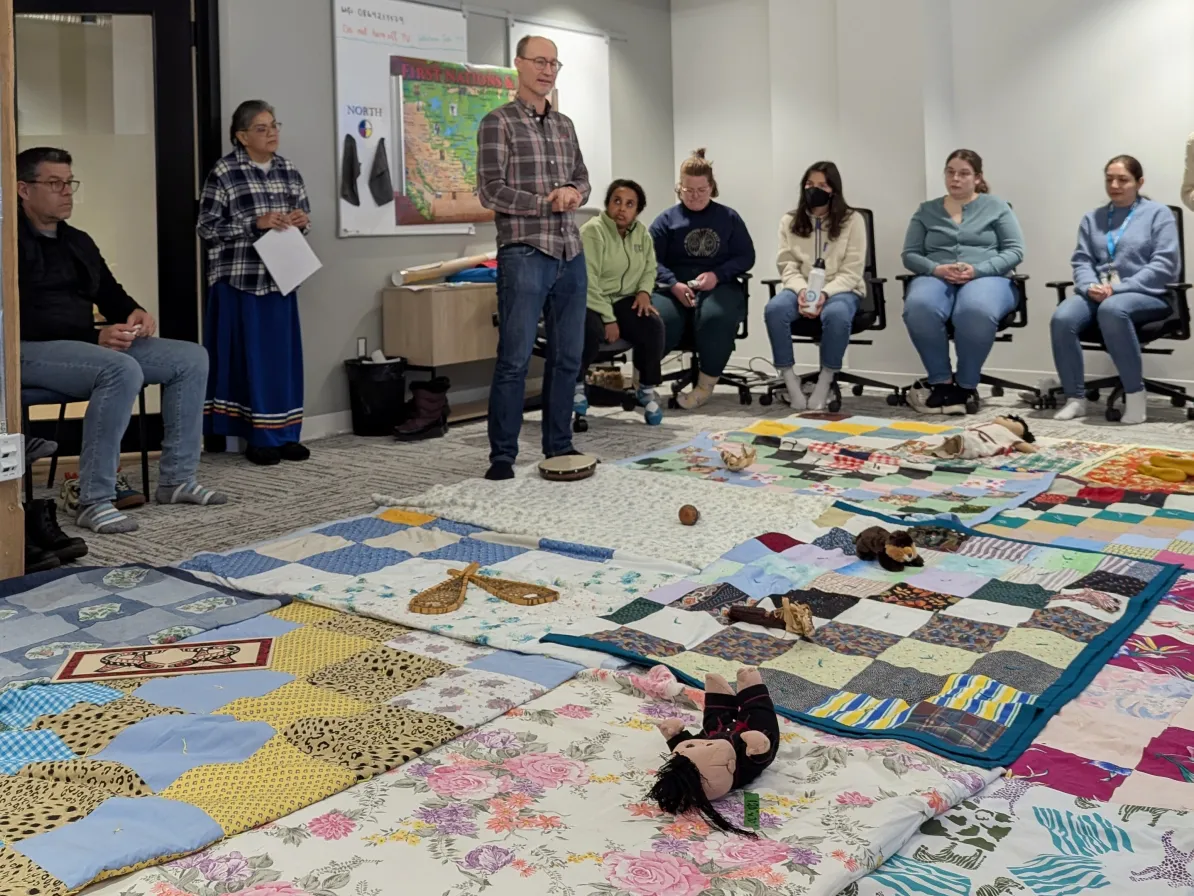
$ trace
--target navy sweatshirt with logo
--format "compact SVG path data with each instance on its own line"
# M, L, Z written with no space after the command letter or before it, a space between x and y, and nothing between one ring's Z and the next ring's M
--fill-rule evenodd
M695 213L680 203L660 213L649 228L654 241L660 286L666 290L677 282L685 282L711 270L722 284L752 269L755 259L755 251L752 240L744 222L735 210L712 200L703 210Z

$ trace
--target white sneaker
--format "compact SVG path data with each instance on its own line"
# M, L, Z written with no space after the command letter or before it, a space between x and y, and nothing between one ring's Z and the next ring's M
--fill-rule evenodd
M1060 421L1066 421L1086 417L1089 411L1087 399L1083 398L1069 398L1063 407L1055 413L1053 419Z

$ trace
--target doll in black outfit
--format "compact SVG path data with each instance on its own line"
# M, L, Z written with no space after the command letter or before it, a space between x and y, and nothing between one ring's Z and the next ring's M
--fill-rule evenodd
M712 802L754 781L775 759L779 743L778 717L758 668L744 666L737 674L737 695L723 676L711 673L706 676L703 727L699 735L688 733L676 719L658 724L673 754L658 773L656 782L649 795L666 813L679 814L695 809L719 829L755 836L732 825L712 806Z

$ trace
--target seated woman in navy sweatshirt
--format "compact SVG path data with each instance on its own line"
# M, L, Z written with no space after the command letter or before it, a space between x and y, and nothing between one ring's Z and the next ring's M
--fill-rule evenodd
M735 279L750 270L755 260L755 249L744 222L733 209L712 200L719 195L711 164L705 157L705 149L698 149L682 163L677 191L681 202L659 214L650 227L658 265L657 288L651 299L666 327L666 352L676 351L687 328L692 327L699 368L699 380L690 391L677 397L679 405L687 410L699 407L708 401L733 351L737 329L745 314L745 294Z
M1111 202L1084 215L1071 261L1076 292L1057 307L1050 322L1054 361L1067 401L1054 419L1069 420L1087 415L1080 332L1096 320L1106 347L1120 377L1125 395L1123 424L1138 424L1146 421L1146 394L1143 383L1142 356L1135 328L1139 324L1167 318L1171 311L1168 286L1176 281L1180 264L1178 229L1170 208L1139 195L1144 180L1141 162L1129 155L1118 155L1104 166L1105 188Z

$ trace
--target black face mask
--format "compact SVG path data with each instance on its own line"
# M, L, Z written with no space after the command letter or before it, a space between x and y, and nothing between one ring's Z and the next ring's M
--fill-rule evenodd
M809 208L818 208L826 206L830 203L833 194L819 187L810 187L805 189L804 194L805 201Z

